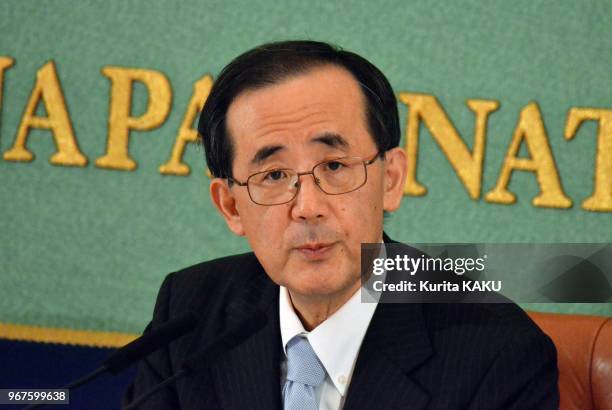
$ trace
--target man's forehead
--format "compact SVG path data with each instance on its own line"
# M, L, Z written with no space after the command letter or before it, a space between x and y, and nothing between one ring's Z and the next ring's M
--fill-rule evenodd
M357 82L349 72L342 68L334 66L323 66L286 79L277 84L245 91L239 94L230 105L227 114L227 122L228 130L233 137L247 132L249 139L271 133L280 128L321 123L326 123L339 125L345 122L364 121L364 99Z

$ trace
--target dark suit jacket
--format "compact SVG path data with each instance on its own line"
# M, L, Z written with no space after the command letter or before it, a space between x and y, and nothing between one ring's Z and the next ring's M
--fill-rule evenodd
M550 339L515 304L455 304L379 303L360 349L345 402L346 409L558 409L556 349ZM124 402L128 402L177 371L185 358L203 348L228 330L241 326L258 308L268 316L267 324L234 347L225 349L203 364L201 370L185 377L151 397L140 407L144 409L281 409L280 361L282 352L278 308L279 288L268 277L252 252L202 263L167 276L159 292L152 320L147 329L155 328L166 321L191 309L201 317L197 329L141 361L136 378L125 394Z

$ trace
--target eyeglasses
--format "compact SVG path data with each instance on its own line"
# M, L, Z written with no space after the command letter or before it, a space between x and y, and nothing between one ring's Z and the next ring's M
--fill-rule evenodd
M310 172L299 172L288 168L267 170L250 175L245 182L241 182L231 177L227 177L230 183L235 183L240 186L246 186L250 198L254 203L267 206L284 204L290 202L296 197L301 185L299 176L312 174L315 183L321 191L329 195L337 195L352 192L363 186L367 181L367 166L373 163L380 156L379 152L369 160L358 157L345 157L328 160L316 164Z

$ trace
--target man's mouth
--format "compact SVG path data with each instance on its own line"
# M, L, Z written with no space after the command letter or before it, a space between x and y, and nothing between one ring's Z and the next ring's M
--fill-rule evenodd
M302 245L295 248L298 251L304 256L310 259L318 259L323 257L327 255L331 249L335 244L335 242L330 242L328 243L311 243Z

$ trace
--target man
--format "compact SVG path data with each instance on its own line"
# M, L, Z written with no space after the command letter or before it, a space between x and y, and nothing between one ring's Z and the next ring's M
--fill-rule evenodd
M229 409L389 409L393 408L420 409L550 409L558 407L556 355L553 343L514 304L408 304L360 303L360 248L362 243L392 242L383 232L383 213L395 211L401 204L407 159L399 144L400 132L395 96L387 80L379 70L363 58L320 42L298 41L262 45L236 58L222 71L207 100L199 122L209 167L214 177L210 184L211 199L233 233L247 238L254 252L206 262L167 276L158 295L151 329L191 309L201 317L196 330L143 360L136 379L126 394L127 402L176 373L185 359L232 331L234 339L189 374L149 398L142 408ZM267 321L263 327L239 334L256 311L264 312Z

